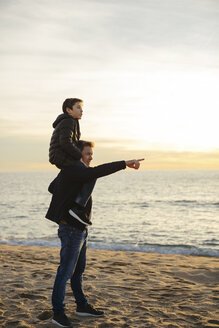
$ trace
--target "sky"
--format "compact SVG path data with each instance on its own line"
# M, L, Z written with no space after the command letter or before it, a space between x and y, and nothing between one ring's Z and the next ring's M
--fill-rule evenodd
M73 0L0 0L0 144L1 150L0 171L33 170L56 169L48 163L48 148L52 130L52 123L61 112L62 104L65 98L76 97L84 100L84 114L80 122L82 139L95 141L93 165L109 161L145 157L142 169L219 169L219 131L218 127L219 89L219 0L213 0L83 0L79 1Z

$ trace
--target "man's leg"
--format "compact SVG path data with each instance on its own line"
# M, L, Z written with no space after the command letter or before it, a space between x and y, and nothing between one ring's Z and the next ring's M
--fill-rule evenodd
M82 277L85 269L86 263L87 238L86 238L82 247L81 250L77 263L74 273L71 279L71 287L76 301L77 309L76 314L80 316L88 316L99 317L104 315L104 312L93 308L88 302L85 295L84 296L82 285Z
M87 236L81 249L81 250L77 263L76 267L75 268L74 273L71 279L71 286L75 299L77 306L82 306L87 303L87 301L86 297L83 292L82 283L83 275L85 268L86 264L86 260L87 240Z
M60 262L57 272L53 289L52 298L52 303L53 307L54 317L60 314L64 314L65 309L64 305L64 301L66 284L67 280L71 278L74 272L80 252L87 234L87 230L83 231L83 232L76 228L68 225L59 225L58 235L61 241Z

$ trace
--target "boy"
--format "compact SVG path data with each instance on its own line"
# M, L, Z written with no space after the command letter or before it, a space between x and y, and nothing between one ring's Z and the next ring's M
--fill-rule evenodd
M69 98L64 101L62 108L63 110L63 114L60 114L54 122L53 124L54 130L51 138L49 152L49 160L51 164L55 164L60 169L64 167L74 165L77 160L80 160L82 155L80 150L77 146L77 142L79 141L80 137L80 128L78 120L81 119L83 111L82 109L83 101L77 98Z
M80 161L82 155L81 150L76 146L80 138L80 128L79 121L82 117L83 109L82 111L83 102L81 99L75 98L67 98L62 105L63 113L59 115L53 124L54 130L51 138L49 150L49 159L50 163L56 165L60 169L71 166L78 165L83 165ZM75 205L70 211L71 216L78 220L80 222L86 225L92 225L84 210L87 202L90 197L96 181L94 180L83 185L81 191L78 196L75 200Z

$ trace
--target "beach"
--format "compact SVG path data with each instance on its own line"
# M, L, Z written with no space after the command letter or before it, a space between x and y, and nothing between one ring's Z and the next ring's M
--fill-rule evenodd
M190 328L195 327L200 328L219 327L218 306L219 302L219 265L218 258L136 252L88 249L87 260L87 265L84 276L84 289L90 303L96 307L105 311L105 316L101 318L80 318L75 315L75 303L71 293L70 284L67 285L65 302L66 306L66 313L69 317L74 327L129 327L160 328L164 327L175 328L185 327ZM51 297L52 289L59 260L59 248L32 246L15 246L1 244L0 251L1 264L0 295L0 326L21 328L26 327L32 328L49 327L56 327L52 324Z

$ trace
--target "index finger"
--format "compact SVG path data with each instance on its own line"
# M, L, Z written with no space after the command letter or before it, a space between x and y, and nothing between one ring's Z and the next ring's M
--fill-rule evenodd
M137 159L137 161L143 161L145 159L143 158L141 159Z

